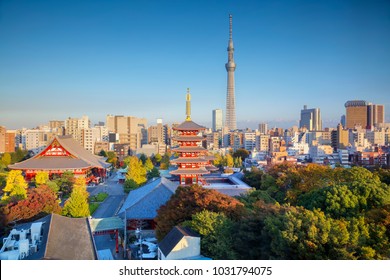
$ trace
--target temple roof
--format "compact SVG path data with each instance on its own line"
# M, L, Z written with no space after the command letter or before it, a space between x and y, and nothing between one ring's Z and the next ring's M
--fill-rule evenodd
M110 166L110 164L105 162L105 158L94 155L85 149L80 145L69 135L65 136L56 136L52 141L42 152L31 158L21 162L7 166L11 169L16 169L25 170L29 169L50 170L63 170L76 169L91 168L95 167L100 168L106 168ZM56 152L60 150L61 155L52 156L54 155L48 155L52 146L56 146Z
M163 177L161 177L141 187L130 192L118 213L118 217L124 218L126 213L126 219L154 219L157 215L157 211L160 207L166 203L175 192L178 186L179 185Z
M205 166L206 170L211 171L216 171L220 169L218 168L213 165L207 165Z
M47 244L44 257L45 259L80 260L92 260L97 259L97 257L92 235L91 229L89 225L88 218L72 218L61 216L56 214L52 214Z
M106 218L93 218L89 219L91 230L93 232L106 231L119 229L123 229L124 225L124 223L122 219L118 217L110 217Z
M198 131L207 129L203 126L199 125L194 122L190 120L187 120L185 121L179 125L173 128L175 130L184 130L182 131L189 130L196 130Z
M171 163L175 164L182 163L202 163L209 162L206 159L198 157L182 157L175 159L171 160Z
M199 142L203 140L203 137L199 136L193 136L195 135L187 136L182 135L180 136L174 137L173 140L176 141L195 141Z
M177 152L203 152L208 151L205 148L197 146L183 146L176 148L172 149L172 151Z
M181 168L171 171L170 174L175 175L202 175L211 173L204 168L205 167L201 167L196 169L190 168Z

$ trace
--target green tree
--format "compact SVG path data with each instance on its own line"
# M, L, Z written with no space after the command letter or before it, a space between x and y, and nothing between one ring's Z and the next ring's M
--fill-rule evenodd
M26 150L22 150L18 147L15 152L11 153L11 157L12 159L11 164L16 163L28 158L28 151Z
M368 211L389 204L390 200L390 187L379 180L378 176L363 168L357 167L349 169L341 169L336 171L336 175L335 184L315 190L303 195L299 198L298 203L308 209L314 209L318 208L322 209L325 213L330 215L335 218L344 217L355 217Z
M86 184L84 178L80 177L81 178L77 178L72 191L69 199L65 203L63 210L63 215L72 217L76 218L81 217L86 217L90 216L90 212L88 203L88 199L89 195L86 189Z
M147 175L148 179L160 177L160 173L158 169L155 167L154 166L150 172L149 171Z
M112 166L117 167L118 163L118 159L116 153L113 151L108 151L107 154L107 162L112 164Z
M244 170L244 176L243 181L253 188L260 189L261 187L262 178L264 174L265 173L261 170L255 167L253 167L252 166L251 171L248 171Z
M191 220L184 222L182 226L187 226L197 232L201 235L201 246L202 254L215 259L235 259L237 257L233 248L233 242L231 232L233 228L233 222L222 213L217 213L206 210L203 210L193 215Z
M147 159L147 156L146 155L142 153L139 158L139 159L142 163L144 166Z
M108 155L106 151L102 149L99 153L98 155L104 157L108 158Z
M60 189L56 182L54 181L49 181L45 184L56 194L58 193Z
M28 185L23 176L21 170L11 170L8 174L6 182L6 185L3 190L4 194L2 198L3 201L8 201L11 199L15 199L19 200L24 199L27 197L27 191Z
M75 181L75 177L73 172L71 171L65 171L60 177L53 180L60 188L60 191L65 195L69 195L72 190L73 185Z
M139 188L139 185L132 179L127 179L126 181L125 179L124 186L124 190L126 193L130 193L129 192L138 188Z
M237 157L241 158L242 161L245 161L246 158L249 157L250 152L245 149L239 148L241 149L238 149L234 152L232 156L235 158Z
M146 170L143 166L141 161L135 156L131 156L130 158L129 156L128 171L126 177L127 180L131 179L135 181L139 186L146 182L147 180L147 174Z
M203 210L208 210L214 212L224 213L228 217L232 219L238 218L243 208L243 204L237 200L233 198L210 189L205 189L198 185L193 185L189 187L178 187L175 193L165 205L161 206L155 219L157 223L156 234L158 239L161 240L174 226L178 225L187 220L191 220L192 215Z
M154 161L157 163L160 163L162 159L162 156L160 154L156 154L154 157Z
M45 171L38 171L35 176L35 183L38 185L48 184L47 183L49 180L49 173Z
M161 160L160 165L160 169L168 169L170 165L170 155L169 153L165 153Z
M234 241L234 248L238 255L238 259L249 259L253 260L266 259L270 259L271 255L270 256L271 249L270 245L272 240L272 236L268 232L264 230L265 226L265 221L267 218L274 217L280 214L280 215L286 212L287 208L276 204L268 204L261 200L260 200L252 204L252 209L247 209L241 217L239 221L235 223L234 229L231 233Z

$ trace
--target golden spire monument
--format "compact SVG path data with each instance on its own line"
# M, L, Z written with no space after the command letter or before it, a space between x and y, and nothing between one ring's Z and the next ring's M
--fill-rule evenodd
M186 121L191 121L191 99L190 90L191 89L187 88L186 101Z

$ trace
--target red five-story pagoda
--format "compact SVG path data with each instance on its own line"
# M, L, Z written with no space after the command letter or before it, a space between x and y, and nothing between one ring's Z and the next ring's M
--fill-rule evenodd
M173 152L177 152L180 156L178 158L171 161L174 164L178 165L178 169L170 172L170 174L180 176L180 185L185 185L198 184L202 175L210 173L205 167L209 162L203 157L206 154L207 150L200 146L203 137L197 135L206 128L199 125L191 120L191 96L187 88L186 103L186 120L182 123L173 129L177 131L177 136L172 140L178 141L179 147L172 150Z

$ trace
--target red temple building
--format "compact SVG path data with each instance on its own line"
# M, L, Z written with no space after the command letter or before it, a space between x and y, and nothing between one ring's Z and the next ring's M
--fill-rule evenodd
M207 150L199 145L203 139L202 137L197 135L206 128L199 125L192 121L190 116L191 112L190 101L191 97L188 89L187 91L186 102L186 120L182 123L174 128L173 130L177 131L177 136L173 138L179 144L179 148L172 149L173 152L177 152L180 156L178 158L171 161L171 164L178 165L178 169L170 172L170 174L179 176L181 185L188 185L202 183L202 175L211 173L205 168L209 164L208 160L203 157L207 152Z
M92 154L81 146L69 135L65 136L56 136L48 146L43 151L31 158L21 162L8 166L9 169L18 170L22 170L27 181L33 179L38 171L47 171L50 177L53 175L61 175L66 171L71 171L77 176L83 176L87 179L87 183L91 181L97 182L100 178L105 178L107 169L111 165L104 160L106 159Z

